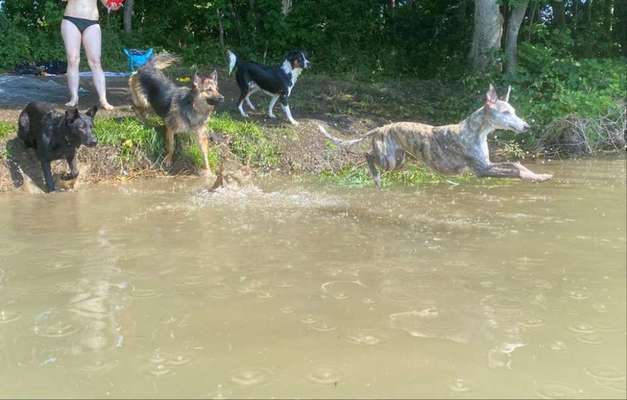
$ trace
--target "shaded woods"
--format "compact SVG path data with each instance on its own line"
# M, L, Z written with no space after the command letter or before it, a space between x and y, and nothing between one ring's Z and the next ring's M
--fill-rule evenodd
M335 73L355 73L361 76L410 75L424 78L456 76L471 68L484 71L491 66L502 69L506 58L515 58L517 41L527 45L551 46L576 58L627 56L627 2L623 0L568 1L490 0L424 0L217 0L213 1L177 0L127 0L124 11L108 15L103 9L103 23L109 40L105 41L109 65L122 66L121 46L156 47L179 51L191 63L222 63L222 48L226 46L261 61L276 59L292 48L306 48L320 71ZM57 0L11 0L5 4L0 17L1 38L0 67L10 70L16 62L63 56L58 27L64 3ZM514 71L510 61L509 70Z

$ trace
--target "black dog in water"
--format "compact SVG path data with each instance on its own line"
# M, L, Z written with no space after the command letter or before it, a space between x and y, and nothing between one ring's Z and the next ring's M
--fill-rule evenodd
M77 151L81 144L92 147L98 143L93 131L93 119L97 111L97 105L82 115L76 107L62 114L54 110L51 104L38 102L33 102L28 104L19 116L18 129L18 135L24 142L27 147L33 147L41 164L48 192L55 191L55 185L52 175L50 162L54 160L66 159L70 168L70 174L66 175L63 179L75 179L79 174L76 157Z

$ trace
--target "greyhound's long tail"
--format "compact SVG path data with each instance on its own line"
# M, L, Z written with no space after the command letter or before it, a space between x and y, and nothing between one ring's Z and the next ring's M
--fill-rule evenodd
M359 143L368 138L374 134L378 132L379 128L376 128L367 132L359 137L355 139L347 140L340 139L331 135L327 131L322 125L318 124L319 129L323 135L334 143L339 146L348 148Z
M238 59L237 57L232 51L228 50L227 49L227 53L229 61L229 69L228 74L230 75L233 71L237 64Z

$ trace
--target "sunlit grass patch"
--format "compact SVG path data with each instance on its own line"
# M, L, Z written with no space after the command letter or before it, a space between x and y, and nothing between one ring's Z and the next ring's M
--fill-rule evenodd
M266 136L260 127L253 122L247 121L237 121L233 119L227 114L221 113L213 116L209 121L208 125L209 129L216 133L230 136L232 140L230 144L231 151L239 158L241 162L255 166L265 168L277 165L279 161L279 156L278 149Z
M183 157L189 161L193 166L199 169L204 169L204 164L203 155L195 137L188 135L181 141L182 147L181 151ZM208 155L208 161L211 169L215 170L219 163L220 156L218 148L215 146L209 148Z
M15 134L16 132L16 128L15 124L6 122L4 121L0 121L0 139L2 139L10 136Z
M475 182L479 179L469 174L450 176L442 175L430 169L413 165L410 165L401 170L382 173L382 186L385 187L397 185L412 186L447 183L448 184L456 185L466 183ZM326 183L349 187L363 187L374 186L374 182L366 166L361 166L349 165L336 172L326 171L321 174L321 180Z
M162 156L163 150L163 134L158 132L156 128L147 126L133 118L128 117L126 118L109 118L97 120L94 127L96 136L100 145L112 145L120 148L121 156L128 159L133 158L137 151L141 152L149 158L155 160Z

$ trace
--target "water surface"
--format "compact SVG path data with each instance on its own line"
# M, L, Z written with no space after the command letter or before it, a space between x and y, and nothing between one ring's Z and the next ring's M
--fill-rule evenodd
M536 169L550 171L558 178L544 184L490 180L460 185L428 185L416 188L346 189L304 181L262 180L260 189L207 195L198 179L159 179L123 186L101 185L53 195L8 194L0 196L0 396L5 397L256 397L506 397L573 398L626 396L626 193L624 160L556 162Z

